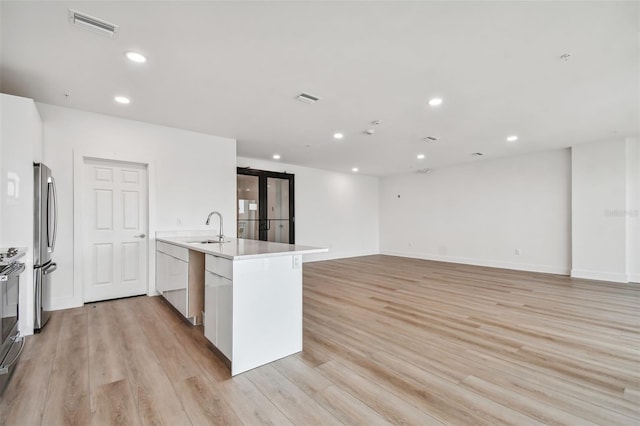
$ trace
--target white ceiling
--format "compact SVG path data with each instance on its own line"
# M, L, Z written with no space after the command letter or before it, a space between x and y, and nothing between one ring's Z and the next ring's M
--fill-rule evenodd
M0 91L49 103L238 139L237 155L269 159L275 153L281 154L283 162L347 172L356 165L363 174L386 175L573 145L579 143L638 135L640 126L639 2L212 2L148 1L128 2L1 2ZM120 26L119 36L112 39L80 29L67 22L69 7ZM123 57L126 50L136 50L148 56L147 64L135 65ZM302 104L293 98L304 91L322 98L315 105ZM122 107L112 100L117 93L131 97L131 104ZM440 95L445 101L439 108L428 107L428 98ZM426 144L421 139L431 134L440 141ZM340 143L331 137L338 130L346 135ZM516 133L521 140L510 144L504 138ZM374 126L376 134L367 137L361 132ZM573 54L568 62L559 58L563 53ZM469 155L478 151L486 154L480 159ZM427 154L425 160L416 160L417 153ZM383 120L381 125L371 126L372 120Z

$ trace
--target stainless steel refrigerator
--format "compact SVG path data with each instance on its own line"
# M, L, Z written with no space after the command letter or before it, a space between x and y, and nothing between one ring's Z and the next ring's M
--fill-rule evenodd
M51 274L56 270L57 266L52 259L55 246L57 230L57 202L55 181L49 168L41 163L34 163L34 278L35 314L34 331L39 332L46 323L49 317L51 294Z

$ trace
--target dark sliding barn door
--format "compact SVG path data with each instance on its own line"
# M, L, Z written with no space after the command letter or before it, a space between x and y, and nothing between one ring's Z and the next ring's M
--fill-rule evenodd
M237 237L242 238L294 244L295 240L294 211L294 175L290 174L243 168L237 168Z

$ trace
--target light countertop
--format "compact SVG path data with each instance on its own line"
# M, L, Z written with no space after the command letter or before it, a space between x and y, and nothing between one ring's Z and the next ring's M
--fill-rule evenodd
M328 252L327 248L316 247L278 243L246 239L226 238L224 243L212 243L206 244L198 243L198 241L213 240L217 240L217 236L207 235L201 235L197 236L157 236L156 241L172 244L208 254L233 260L238 260L300 254L306 254Z

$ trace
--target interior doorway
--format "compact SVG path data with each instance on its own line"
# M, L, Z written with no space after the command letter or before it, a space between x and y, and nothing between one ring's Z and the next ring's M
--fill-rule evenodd
M129 162L84 158L82 198L83 244L82 257L84 292L84 302L90 302L145 294L147 290L148 250L148 210L147 206L148 192L147 165Z
M241 238L295 244L294 185L294 175L292 174L242 168L237 168L237 237Z

